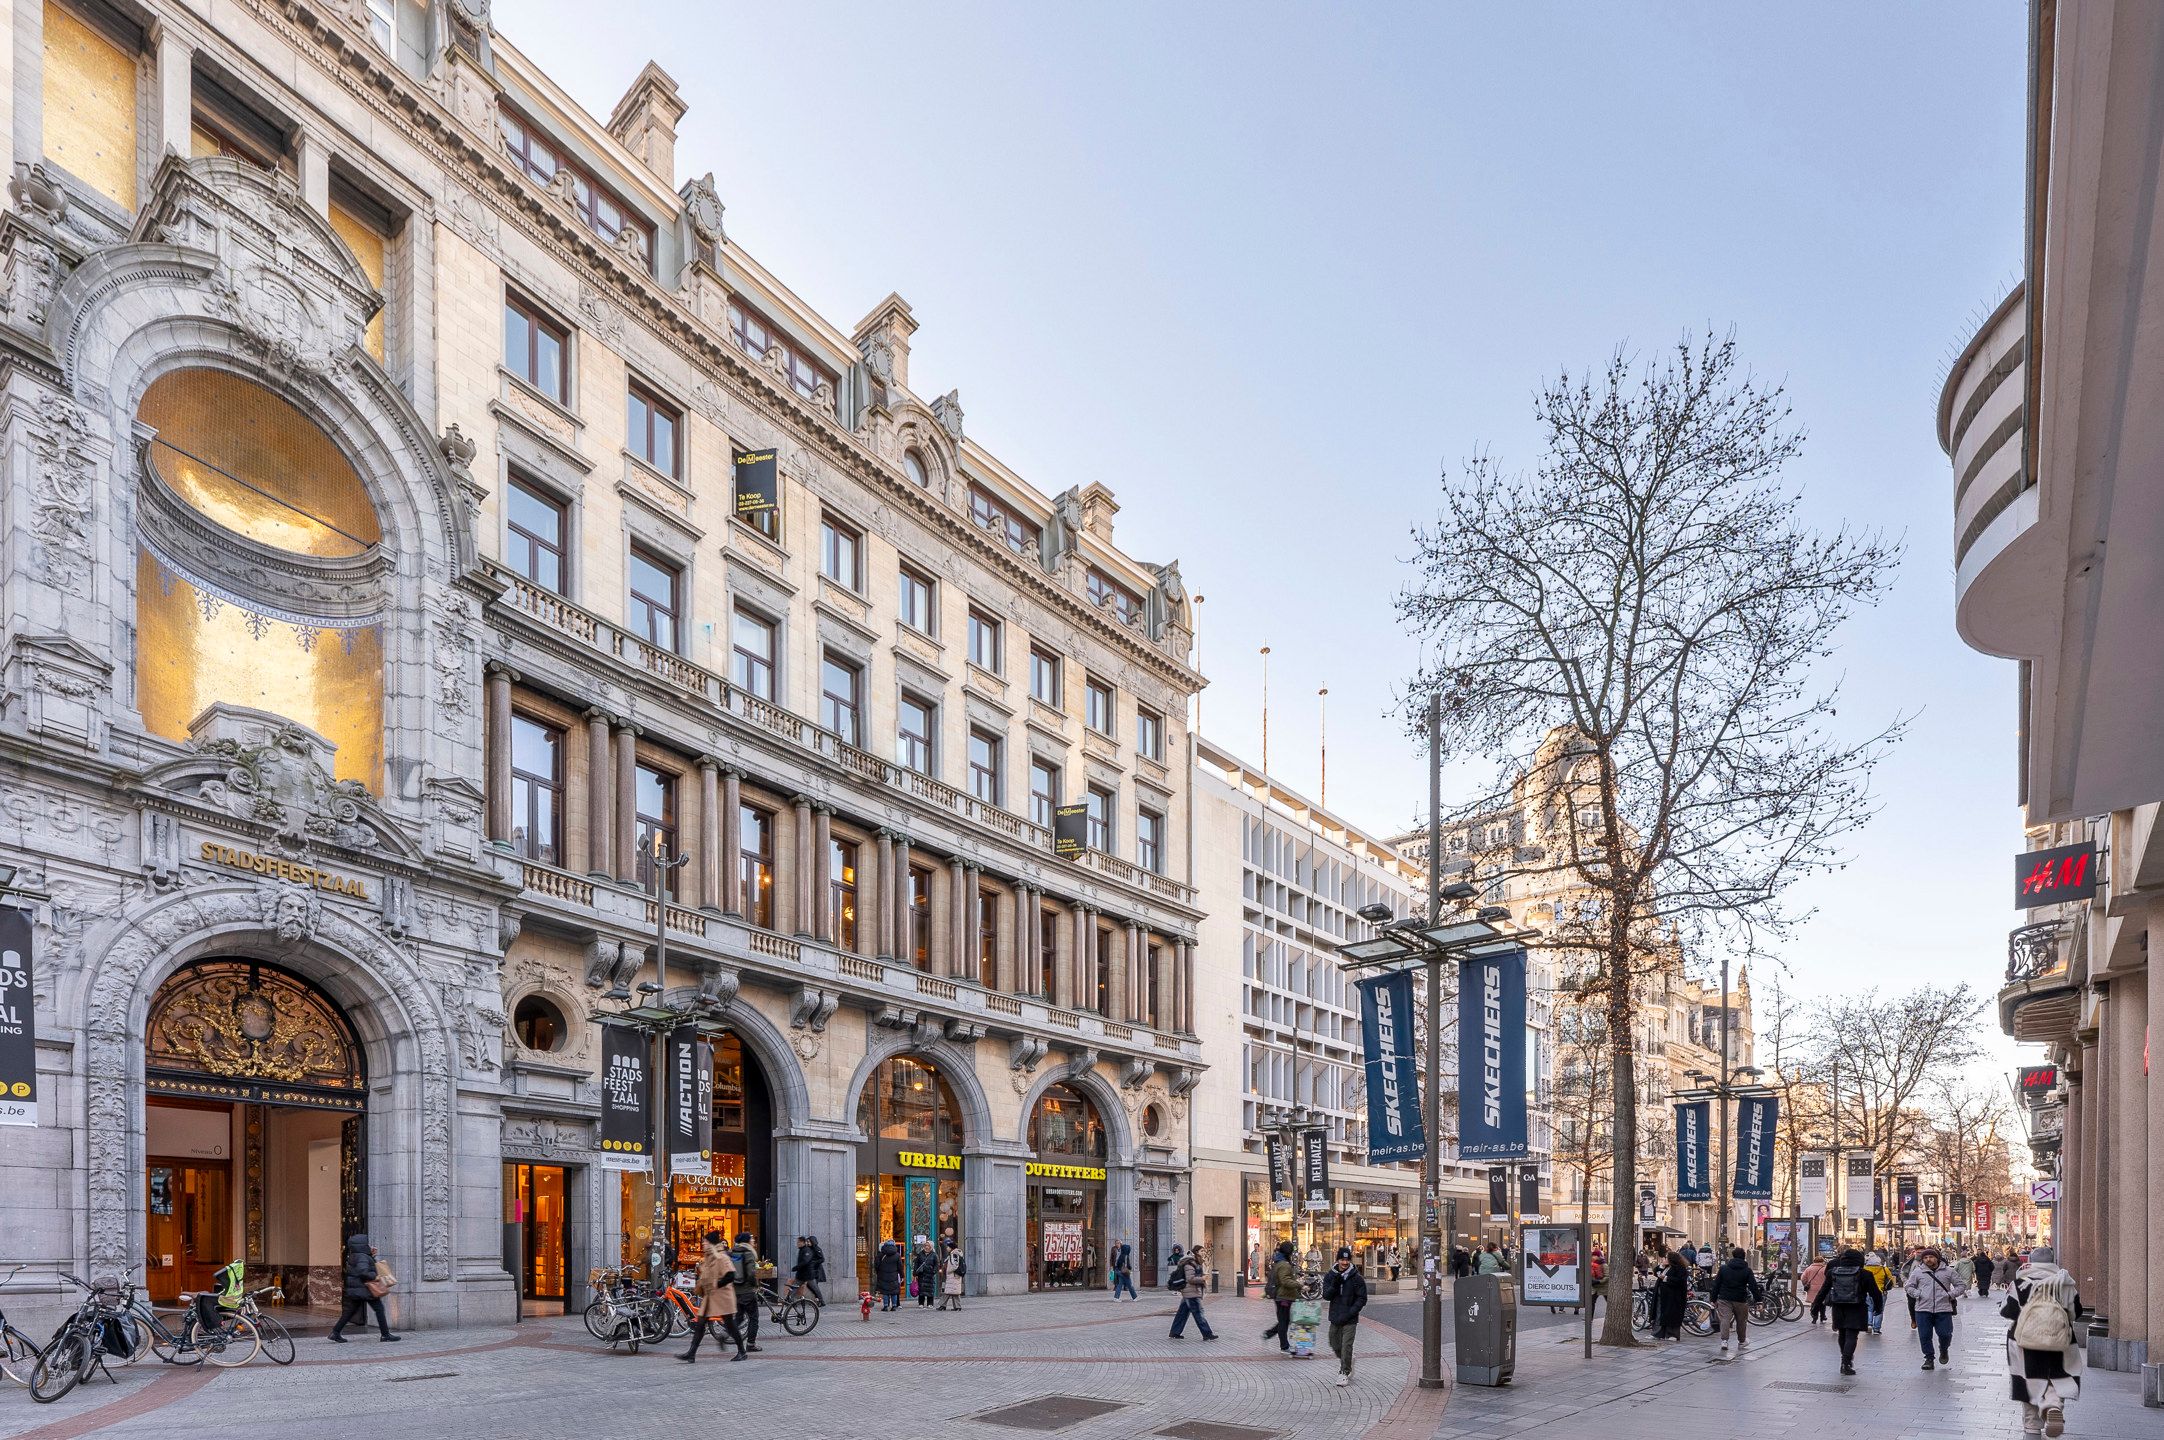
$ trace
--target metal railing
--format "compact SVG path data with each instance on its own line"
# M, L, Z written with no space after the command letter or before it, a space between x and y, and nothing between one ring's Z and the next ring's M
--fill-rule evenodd
M2030 981L2067 969L2067 956L2062 942L2066 929L2066 921L2052 920L2018 927L2011 931L2008 938L2007 985Z

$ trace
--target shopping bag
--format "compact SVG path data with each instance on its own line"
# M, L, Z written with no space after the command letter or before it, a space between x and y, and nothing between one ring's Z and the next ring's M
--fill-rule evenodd
M1311 1358L1315 1352L1316 1332L1322 1321L1323 1306L1320 1300L1303 1299L1294 1302L1291 1308L1288 1336L1293 1355L1303 1358Z

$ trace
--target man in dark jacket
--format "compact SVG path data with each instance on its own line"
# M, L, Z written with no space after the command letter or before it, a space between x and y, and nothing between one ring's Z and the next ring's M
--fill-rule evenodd
M1991 1288L1995 1266L1989 1249L1979 1249L1975 1254L1973 1265L1978 1295L1988 1295Z
M342 1267L343 1307L339 1318L330 1331L329 1338L335 1343L346 1343L343 1331L350 1324L367 1325L366 1314L372 1310L379 1329L381 1341L399 1341L402 1337L391 1333L383 1300L369 1290L368 1284L377 1277L377 1255L366 1233L355 1233L347 1238Z
M1277 1245L1269 1271L1267 1294L1275 1305L1276 1324L1263 1333L1262 1339L1277 1338L1282 1353L1290 1353L1289 1326L1292 1304L1300 1295L1299 1269L1293 1258L1295 1248L1289 1239Z
M1655 1284L1656 1318L1656 1339L1680 1342L1691 1286L1691 1271L1680 1253L1670 1251L1662 1259Z
M1882 1293L1861 1252L1850 1246L1838 1253L1827 1267L1826 1276L1812 1309L1814 1323L1823 1313L1831 1315L1840 1350L1842 1375L1855 1375L1853 1360L1858 1335L1868 1327L1872 1308L1883 1301Z
M1762 1297L1762 1288L1753 1273L1744 1249L1736 1246L1716 1273L1712 1281L1711 1294L1721 1341L1721 1359L1730 1359L1730 1331L1733 1326L1736 1354L1747 1348L1748 1315L1751 1303Z
M1352 1249L1341 1246L1336 1253L1336 1262L1323 1277L1323 1297L1328 1304L1329 1346L1340 1362L1339 1387L1350 1386L1353 1375L1355 1336L1360 1317L1369 1297L1368 1285L1361 1270L1354 1265Z
M881 1310L898 1310L900 1306L900 1295L904 1270L903 1258L898 1244L890 1238L882 1242L874 1260L873 1269L874 1287L881 1297Z
M759 1262L754 1237L747 1233L740 1233L735 1238L735 1247L730 1253L736 1272L735 1282L737 1303L746 1350L758 1353L757 1337L759 1321L758 1270Z

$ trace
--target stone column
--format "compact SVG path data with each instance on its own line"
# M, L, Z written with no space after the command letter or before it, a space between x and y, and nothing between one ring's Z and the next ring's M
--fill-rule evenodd
M152 156L162 156L168 147L182 157L192 156L192 46L169 25L158 24L154 31L156 70L156 109L151 149ZM39 8L31 5L17 5L16 10ZM327 171L325 193L327 202Z
M303 202L320 216L328 217L330 202L330 152L326 140L304 127L296 138L295 147L299 186Z
M2089 1104L2087 1075L2074 1069L2072 1060L2062 1062L2062 1078L2067 1090L2067 1112L2063 1122L2059 1168L2061 1177L2058 1203L2053 1214L2053 1243L2061 1265L2079 1281L2086 1270L2083 1251L2087 1238L2081 1229L2080 1208L2087 1191L2078 1174L2078 1167L2086 1155L2085 1123Z
M1130 920L1126 927L1126 946L1130 977L1128 1017L1130 1023L1145 1023L1149 1008L1148 979L1148 950L1146 937L1139 922Z
M729 915L740 916L744 913L741 856L743 842L741 808L741 772L732 767L724 767L721 773L721 908Z
M637 874L636 741L639 728L627 721L619 723L616 732L616 872L623 881L635 881Z
M718 760L710 756L701 756L697 761L700 812L697 903L704 909L720 909L722 901L720 878L724 854Z
M877 831L876 851L877 860L874 911L876 918L876 957L890 960L896 953L896 894L894 864L894 837L892 832L883 827Z
M1017 974L1013 994L1035 993L1041 971L1041 964L1037 947L1040 933L1035 889L1027 884L1017 886L1013 908Z
M2110 1136L2105 1159L2111 1169L2106 1189L2110 1208L2104 1231L2111 1236L2107 1265L2111 1290L2111 1329L2128 1369L2133 1368L2129 1348L2147 1343L2164 1359L2164 1339L2148 1331L2150 1253L2148 1241L2150 1117L2144 1068L2147 1063L2148 977L2144 970L2115 977L2104 1022L2111 1036L2111 1055L2106 1080L2110 1102Z
M493 841L510 843L516 823L513 811L511 688L515 675L504 667L492 664L486 668L487 742L488 748L488 837Z
M2076 1177L2074 1230L2081 1269L2075 1273L2078 1288L2101 1297L2106 1293L2100 1262L2103 1237L2099 1224L2102 1215L2099 1154L2100 1119L2105 1107L2103 1092L2105 1080L2099 1061L2099 1047L2095 1039L2081 1042L2081 1087L2084 1093L2078 1149L2068 1157L2073 1163L2067 1167Z
M1104 1013L1106 1019L1122 1022L1131 1021L1132 935L1129 922L1115 922L1115 948L1107 968L1109 973Z
M1053 992L1050 998L1052 1004L1063 1009L1074 1009L1074 978L1076 966L1073 956L1077 931L1076 924L1054 925L1055 952L1053 958Z
M615 828L614 823L615 774L611 752L610 719L602 710L588 710L584 715L588 732L588 831L586 853L588 873L595 878L607 878L613 873Z
M994 986L1001 994L1017 994L1016 976L1017 972L1016 920L1021 892L1017 886L1001 893L995 901L995 936L994 941L995 963Z
M947 869L935 863L929 868L927 902L924 972L935 975L944 973L946 955L952 943L953 914L952 893L954 886Z
M795 861L790 892L794 902L791 920L794 933L800 938L812 938L815 932L812 893L815 882L812 855L813 824L811 801L800 794L793 801L792 853Z
M814 806L813 861L813 897L814 933L828 944L839 944L839 917L835 909L832 883L834 879L832 851L831 808L823 804Z
M969 919L972 901L968 867L960 856L950 857L948 911L950 916L949 937L942 964L935 972L951 977L968 974L965 958L973 928Z
M2150 1060L2145 1080L2151 1129L2146 1138L2146 1185L2151 1201L2147 1212L2149 1276L2146 1289L2149 1356L2144 1378L2144 1395L2164 1395L2164 1202L2164 1138L2154 1133L2164 1117L2164 1066L2154 1052L2160 1037L2164 1037L2164 980L2159 979L2158 961L2148 966L2146 1031L2150 1047ZM2164 955L2164 906L2152 904L2147 922L2148 955Z
M1088 905L1075 906L1074 947L1074 986L1075 1008L1079 1010L1093 1010L1097 1009L1096 957L1097 943L1095 910Z
M1150 951L1149 935L1145 934L1144 945L1149 954L1149 963L1156 978L1157 1008L1150 1022L1158 1031L1178 1033L1178 986L1174 946L1169 940Z
M1187 1035L1197 1035L1196 995L1194 951L1194 943L1183 939L1179 943L1179 957L1181 1002L1180 1033Z
M982 954L984 943L983 909L981 902L983 891L983 872L981 866L971 863L968 867L965 900L966 927L965 932L967 937L961 977L982 984L983 980Z
M911 846L906 835L897 834L894 839L892 889L894 913L895 956L905 963L914 965L917 941L916 920L913 904L913 875L910 858Z

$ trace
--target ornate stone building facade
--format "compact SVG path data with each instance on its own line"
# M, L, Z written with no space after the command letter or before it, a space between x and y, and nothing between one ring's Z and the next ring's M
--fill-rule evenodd
M344 1234L364 1229L399 1271L408 1321L502 1318L517 1303L580 1306L588 1268L644 1254L653 1183L601 1146L603 1020L664 1005L699 1023L712 1060L713 1160L671 1182L673 1245L707 1224L757 1232L769 1253L816 1233L842 1286L853 1247L923 1234L963 1245L977 1289L1101 1283L1104 1250L1127 1237L1148 1256L1186 1230L1186 1097L1198 1078L1188 806L1191 620L1176 564L1142 564L1113 544L1114 496L1097 483L1046 495L969 436L955 392L925 403L910 385L911 309L894 296L844 332L728 239L713 177L678 184L673 143L686 102L652 65L599 123L495 32L483 0L240 0L215 12L129 0L0 0L11 16L10 206L2 215L0 855L35 923L36 1125L0 1127L0 1251L37 1271L132 1276L173 1291L234 1256L320 1297ZM1080 848L1054 854L1056 807L1079 806Z

